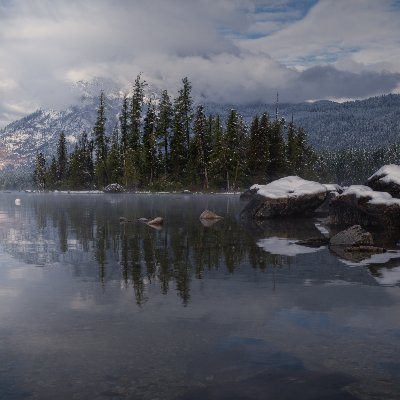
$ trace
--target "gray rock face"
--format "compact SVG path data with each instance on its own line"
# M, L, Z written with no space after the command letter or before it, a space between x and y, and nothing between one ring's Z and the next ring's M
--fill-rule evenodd
M389 231L398 231L400 228L400 200L394 198L388 193L373 191L370 187L354 185L348 188L340 195L331 201L329 208L330 219L330 223L334 225L346 225L379 226L384 228Z
M330 246L370 246L374 244L373 239L371 233L366 231L359 225L354 225L349 228L334 235L330 240Z

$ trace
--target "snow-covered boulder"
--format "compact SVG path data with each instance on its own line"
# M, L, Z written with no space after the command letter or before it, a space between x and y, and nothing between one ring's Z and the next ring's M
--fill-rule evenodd
M117 183L114 183L110 184L104 188L104 192L109 193L121 193L125 191L122 185L121 185Z
M254 185L247 191L243 194L242 198L249 199L249 201L241 212L242 216L258 219L263 219L306 214L313 211L322 204L326 197L327 193L326 187L316 182L305 180L297 176L289 176L277 180L265 185Z
M390 165L386 165L382 167L370 177L369 177L367 181L367 185L371 188L376 191L387 192L391 194L394 198L400 198L400 166L392 164Z
M341 195L331 201L330 208L330 222L335 225L356 225L369 226L373 225L380 226L391 229L400 229L400 199L393 198L389 193L373 191L370 187L361 185L352 185L345 190Z

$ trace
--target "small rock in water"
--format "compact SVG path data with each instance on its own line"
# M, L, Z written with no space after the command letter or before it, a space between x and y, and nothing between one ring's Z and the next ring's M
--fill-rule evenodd
M15 200L15 204L16 206L20 206L21 204L21 199L17 198Z
M224 218L220 216L213 212L209 210L206 210L202 212L199 218L202 219L208 219L210 220L220 219Z
M128 222L127 218L123 217L119 217L119 221L122 223L123 222Z
M113 184L110 184L104 188L104 192L109 193L121 193L125 191L125 190L122 185L115 183L111 183Z
M141 217L143 218L138 218L138 221L141 222L146 222L150 221L146 218L145 218Z
M163 223L163 218L161 217L157 217L147 222L147 224L152 225L162 225Z
M359 225L355 225L351 227L334 235L330 240L330 246L358 246L365 245L370 246L374 244L373 239L371 233L366 231Z

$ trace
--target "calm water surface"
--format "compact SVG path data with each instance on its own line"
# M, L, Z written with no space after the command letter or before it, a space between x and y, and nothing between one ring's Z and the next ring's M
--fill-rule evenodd
M260 226L241 222L236 216L241 205L237 196L175 195L88 195L0 193L0 399L177 399L331 399L400 399L400 258L397 252L369 261L339 259L326 248L310 249L293 245L290 240L322 236L316 220L272 221ZM161 230L137 222L120 225L119 216L131 218L163 216L166 222ZM207 207L224 216L223 220L211 226L203 226L197 217Z

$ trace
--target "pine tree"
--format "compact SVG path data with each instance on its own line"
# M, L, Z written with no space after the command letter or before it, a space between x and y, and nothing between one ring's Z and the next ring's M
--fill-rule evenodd
M64 132L61 132L57 146L57 176L58 186L62 186L65 182L67 178L68 170L68 158L66 144L66 140Z
M164 179L166 179L168 174L170 170L170 161L169 157L172 120L173 113L172 109L172 105L167 91L165 90L161 93L161 98L158 109L159 111L157 121L156 133L157 137L160 141L160 146L162 146L162 150L161 167L164 174Z
M190 168L192 172L192 183L196 184L199 178L204 189L209 189L209 161L210 153L208 136L209 130L209 124L206 117L203 106L198 106L196 112L194 120L193 131L194 135L191 143L191 147Z
M123 102L121 112L119 116L119 120L121 136L121 150L123 154L125 153L128 147L129 124L129 111L128 109L129 105L128 101L128 97L125 95L123 99Z
M155 132L156 122L156 118L155 109L151 99L148 104L147 112L144 120L143 135L143 143L144 165L144 174L151 184L153 182L156 176L157 160L157 145Z
M93 146L92 142L88 140L86 130L82 134L80 139L73 152L70 156L69 181L71 188L76 189L90 189L92 188L94 172L92 154Z
M46 161L44 156L42 152L37 152L36 155L34 174L33 178L36 186L38 190L42 190L46 189Z
M105 97L103 92L101 92L100 99L100 103L97 112L97 119L93 130L95 155L96 159L95 164L95 171L96 179L98 187L102 187L106 186L108 182L107 175L107 166L106 166L108 146L107 145L107 141L105 129L106 129L105 122L106 124L105 107Z
M141 175L143 151L141 140L141 116L144 99L144 90L147 84L142 78L140 73L135 80L129 112L129 118L127 148L124 152L124 178L125 186L132 188L139 185Z
M120 149L120 145L118 131L118 126L115 126L111 139L111 144L107 159L107 175L111 183L122 183L123 174L122 163L122 158Z
M129 146L132 150L136 151L140 146L141 115L144 99L144 90L147 84L142 78L140 73L136 78L134 83L132 96L130 108L129 113L129 133L128 140Z
M246 154L246 128L244 123L235 110L231 110L228 116L226 127L224 142L224 165L224 169L226 180L226 187L228 190L237 188L237 184L241 182L245 172Z
M267 173L268 180L271 181L277 179L281 177L285 174L286 164L286 150L284 136L283 137L284 121L282 120L277 120L272 123L270 131L269 141L269 159Z
M173 110L174 114L173 121L173 131L171 141L171 162L172 172L175 179L185 177L187 178L187 165L189 153L190 137L190 129L192 117L192 108L191 85L187 78L182 79L183 86L179 91L177 98L174 101L174 106Z
M214 118L212 118L211 130L211 134L210 165L210 170L212 178L212 184L218 188L222 188L225 183L225 177L223 174L226 162L225 159L225 149L223 141L224 141L224 131L222 125L220 121L220 116L218 115Z
M57 188L58 175L57 170L57 162L55 157L53 155L51 163L48 169L47 170L45 179L46 181L46 187L51 190L53 190Z

